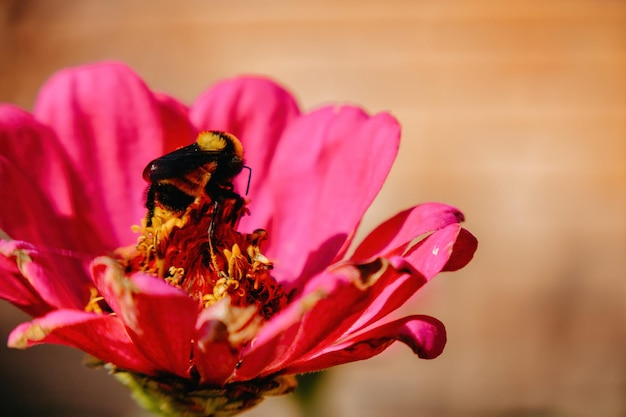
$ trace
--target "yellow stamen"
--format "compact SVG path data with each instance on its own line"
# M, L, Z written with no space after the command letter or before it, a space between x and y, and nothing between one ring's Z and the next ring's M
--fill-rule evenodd
M176 287L180 286L184 279L185 275L185 269L181 267L177 267L179 268L172 266L171 265L168 271L169 275L165 279L169 284Z
M85 308L85 312L92 312L98 314L103 314L103 311L99 304L100 300L101 301L105 299L101 296L100 297L98 290L94 287L90 287L90 298Z

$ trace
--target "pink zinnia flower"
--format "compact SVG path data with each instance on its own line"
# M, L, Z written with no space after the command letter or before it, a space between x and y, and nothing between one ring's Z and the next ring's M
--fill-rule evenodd
M198 409L211 395L229 399L218 407L236 412L255 404L265 394L286 392L294 387L290 376L372 357L397 340L406 344L421 358L434 358L442 352L446 339L444 326L432 317L415 315L392 320L387 317L439 272L459 269L472 259L477 240L459 225L464 216L454 207L433 203L411 207L379 226L347 255L356 227L386 178L398 150L400 129L396 119L385 113L370 116L354 105L327 106L302 114L292 96L280 86L264 78L237 78L220 82L203 93L190 108L171 97L151 91L129 68L113 62L66 70L56 75L41 90L32 115L12 105L0 105L0 168L2 177L0 215L0 295L35 318L18 326L9 337L9 346L22 348L47 342L68 345L85 351L123 377L124 382L144 390L149 397L182 390ZM228 197L218 212L207 194L198 199L183 212L155 214L153 226L146 223L144 168L148 162L193 141L205 129L229 132L241 140L252 176L247 206L238 209ZM238 175L234 188L242 194L249 176Z

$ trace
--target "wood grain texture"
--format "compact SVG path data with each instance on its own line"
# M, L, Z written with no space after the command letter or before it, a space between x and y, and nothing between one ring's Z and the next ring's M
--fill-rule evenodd
M39 85L59 67L106 59L121 59L135 68L152 87L191 101L214 80L244 73L267 74L288 86L306 109L332 101L356 102L373 112L391 110L403 124L402 150L381 195L367 215L360 235L400 209L422 201L444 201L460 207L481 243L475 260L465 271L439 277L406 306L404 310L434 315L446 323L450 341L443 355L434 361L417 361L405 347L395 347L372 361L344 366L333 371L324 390L326 416L528 416L617 417L626 415L626 187L626 2L615 0L565 0L512 2L480 0L294 1L184 1L6 0L0 3L0 100L31 107ZM16 363L35 379L40 397L72 416L93 405L105 415L133 415L129 403L119 399L126 395L103 375L94 376L72 364L76 356L45 348L24 352L1 352L1 377L19 375ZM297 415L287 400L272 400L247 415ZM58 388L60 362L45 365L51 354L60 356L72 374L62 378L71 388ZM5 333L21 318L5 312L0 319ZM91 393L106 385L107 396Z

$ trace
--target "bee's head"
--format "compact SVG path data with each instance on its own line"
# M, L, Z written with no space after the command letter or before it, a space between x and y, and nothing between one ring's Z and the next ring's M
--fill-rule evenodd
M231 134L223 132L213 131L201 132L198 136L196 142L200 149L205 151L218 152L217 161L218 165L218 169L212 176L217 180L226 180L231 179L235 176L240 173L244 166L243 153L243 147L238 138Z

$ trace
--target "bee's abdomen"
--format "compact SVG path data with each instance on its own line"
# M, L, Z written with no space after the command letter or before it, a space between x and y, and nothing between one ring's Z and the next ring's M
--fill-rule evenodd
M155 199L160 205L169 210L176 212L184 211L186 209L193 203L196 197L193 195L188 194L176 186L176 185L165 182L159 182L152 185L154 187Z

